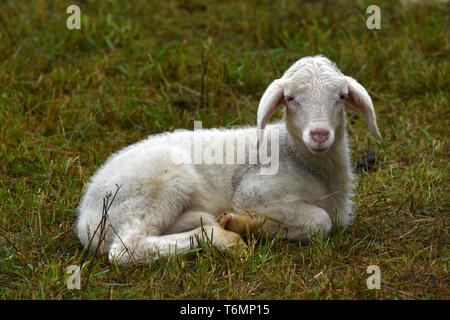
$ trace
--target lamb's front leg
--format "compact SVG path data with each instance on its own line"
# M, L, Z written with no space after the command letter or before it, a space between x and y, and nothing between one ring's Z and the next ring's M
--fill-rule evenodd
M289 206L278 203L239 213L231 212L225 212L218 217L218 221L224 229L242 234L248 231L250 233L262 230L273 237L278 236L283 238L299 240L306 240L311 233L318 233L322 236L328 235L331 230L332 224L331 220L326 211L319 207L300 201L293 206L291 202Z

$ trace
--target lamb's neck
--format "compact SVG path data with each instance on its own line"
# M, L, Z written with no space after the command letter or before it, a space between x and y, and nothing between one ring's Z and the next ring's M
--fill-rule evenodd
M287 128L290 133L293 142L300 156L311 164L312 167L320 171L327 182L329 191L331 193L339 193L345 197L351 193L353 186L353 177L349 151L347 134L345 130L345 122L343 126L336 131L335 140L329 150L319 154L312 154L305 145L301 137L297 137Z

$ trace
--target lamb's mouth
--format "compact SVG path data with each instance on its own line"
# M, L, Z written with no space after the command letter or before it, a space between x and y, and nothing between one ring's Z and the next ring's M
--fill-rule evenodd
M307 145L308 149L314 154L317 154L326 152L330 147L330 145L326 144L315 144L313 145Z

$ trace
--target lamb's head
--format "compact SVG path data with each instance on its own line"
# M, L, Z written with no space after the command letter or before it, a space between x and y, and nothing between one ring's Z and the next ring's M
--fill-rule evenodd
M355 80L342 74L333 62L322 56L301 58L285 72L283 76L270 84L261 99L258 110L258 119L259 139L262 139L262 131L273 113L282 105L286 105L286 124L291 134L299 141L304 144L311 153L316 154L322 153L330 148L333 144L338 130L344 130L344 113L343 106L346 101L363 113L367 120L370 132L376 140L380 140L381 136L377 127L376 117L371 99L366 90Z

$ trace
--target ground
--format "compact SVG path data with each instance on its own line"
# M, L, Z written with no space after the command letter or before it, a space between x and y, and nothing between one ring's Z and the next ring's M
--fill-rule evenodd
M449 196L449 42L449 4L404 5L399 1L274 1L92 1L72 1L81 7L81 30L68 30L66 25L68 1L38 1L22 2L10 0L0 2L0 299L395 299L449 299ZM267 85L301 56L325 54L346 74L355 78L365 86L373 99L383 140L380 144L370 138L364 118L351 115L348 127L353 161L360 161L361 154L368 150L375 150L376 167L368 171L357 169L358 181L354 198L358 215L353 226L339 229L323 241L315 237L309 244L261 238L248 239L249 254L243 257L232 250L223 254L207 246L188 255L166 258L149 265L116 266L102 256L87 255L81 274L82 290L68 289L68 266L79 264L84 253L74 230L77 208L84 187L89 178L111 153L150 134L182 128L193 129L193 120L202 120L205 127L255 124L258 102ZM366 25L368 6L375 3L380 7L381 29L369 30ZM381 273L381 290L368 289L366 283L369 265L378 265Z

